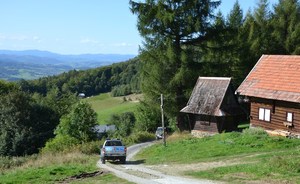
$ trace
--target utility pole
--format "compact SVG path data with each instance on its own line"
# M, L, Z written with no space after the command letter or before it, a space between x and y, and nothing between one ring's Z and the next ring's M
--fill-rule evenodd
M166 141L165 132L164 117L163 102L163 94L161 94L161 107L162 121L163 135L163 143L165 147L166 145Z

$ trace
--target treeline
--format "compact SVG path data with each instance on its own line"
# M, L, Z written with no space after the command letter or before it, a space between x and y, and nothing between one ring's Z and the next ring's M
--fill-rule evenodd
M71 93L76 94L83 93L87 96L97 95L97 94L109 92L114 91L113 94L119 96L126 95L132 93L139 93L140 91L138 72L139 64L138 59L132 59L126 62L117 63L107 66L86 70L79 71L75 70L69 71L56 76L52 76L40 78L35 80L22 80L18 82L22 90L23 91L31 93L37 93L45 96L50 90L55 90L61 93Z
M137 25L140 35L145 39L144 44L141 48L140 59L143 64L143 69L141 73L142 90L145 100L139 114L145 122L160 122L159 113L160 111L158 101L160 94L164 94L165 98L164 107L167 123L175 125L181 130L189 129L188 120L180 111L186 104L196 81L199 76L231 77L236 88L242 82L258 60L264 54L300 54L300 6L298 0L279 0L277 4L269 5L268 0L259 0L253 11L248 11L245 15L237 0L228 15L224 16L221 12L215 13L220 1L197 0L183 1L170 0L170 1L151 0L141 3L130 0L130 6L133 13L137 15L138 21Z

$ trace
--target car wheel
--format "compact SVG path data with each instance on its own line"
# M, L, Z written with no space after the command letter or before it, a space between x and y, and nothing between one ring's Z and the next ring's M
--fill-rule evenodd
M122 157L120 160L122 164L125 164L126 162L126 157Z

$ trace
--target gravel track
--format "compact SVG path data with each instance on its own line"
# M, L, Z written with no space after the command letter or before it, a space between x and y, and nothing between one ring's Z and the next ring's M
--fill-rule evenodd
M127 160L126 164L122 165L122 164L106 162L106 164L102 164L100 160L98 161L97 165L101 168L109 171L113 173L119 177L138 184L210 184L221 183L207 180L201 180L179 176L178 173L164 172L160 169L159 170L152 166L148 166L144 165L142 160L134 160L133 157L136 153L138 153L141 149L156 143L154 142L149 142L145 143L138 144L128 147L127 152ZM164 166L166 170L169 167Z

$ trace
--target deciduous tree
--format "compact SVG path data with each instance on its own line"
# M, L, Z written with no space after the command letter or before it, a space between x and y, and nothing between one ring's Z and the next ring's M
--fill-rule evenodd
M93 129L97 124L97 116L95 112L91 107L91 105L86 102L82 101L80 101L73 106L70 113L62 117L58 126L55 132L56 135L61 136L69 136L74 138L81 142L87 142L92 140L96 138L96 134Z

